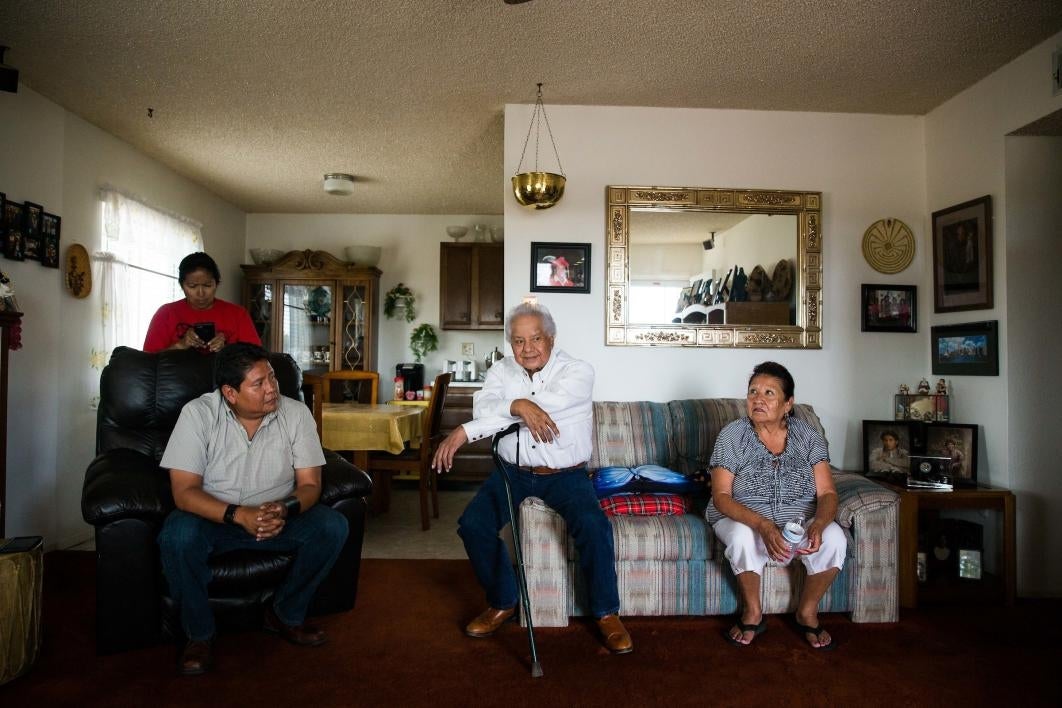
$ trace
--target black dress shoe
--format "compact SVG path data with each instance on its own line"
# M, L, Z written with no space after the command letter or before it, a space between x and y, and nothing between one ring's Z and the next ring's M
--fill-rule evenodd
M264 628L267 632L275 633L291 643L301 646L319 646L327 642L327 636L324 630L311 625L303 624L294 626L283 623L275 613L274 608L270 605L265 609Z
M188 641L183 650L179 664L179 674L188 676L205 674L210 668L212 663L212 641Z

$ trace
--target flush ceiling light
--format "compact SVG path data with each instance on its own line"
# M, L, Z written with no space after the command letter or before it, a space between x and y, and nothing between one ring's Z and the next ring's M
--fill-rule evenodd
M324 175L323 187L326 192L333 195L346 196L351 195L354 190L354 183L355 179L353 175L344 173L329 173Z
M538 83L537 98L528 132L516 173L512 178L512 185L515 198L522 205L542 209L553 207L563 196L566 180L560 162L559 156L542 100L542 83ZM556 159L558 172L540 171L538 165L539 143L540 133L543 121L546 126ZM531 134L534 129L536 139L535 148L535 163L534 170L529 172L520 172Z

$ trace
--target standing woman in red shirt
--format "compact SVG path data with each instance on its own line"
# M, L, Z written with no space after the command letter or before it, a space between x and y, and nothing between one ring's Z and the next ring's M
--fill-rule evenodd
M184 299L161 306L154 315L148 329L143 349L146 353L172 349L195 349L205 352L216 352L229 343L246 342L261 346L260 339L247 311L242 307L215 297L220 278L220 272L215 261L205 252L197 252L184 257L179 266L179 282L185 295Z

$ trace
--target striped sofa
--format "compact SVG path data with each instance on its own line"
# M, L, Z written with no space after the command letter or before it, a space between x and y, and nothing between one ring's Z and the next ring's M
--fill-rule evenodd
M701 514L677 516L612 516L622 615L712 615L736 613L740 604L737 584L717 539ZM745 414L745 399L702 399L665 402L594 402L595 439L590 468L658 464L689 474L706 467L719 429ZM819 606L823 612L850 612L853 622L894 622L898 619L897 570L898 495L856 474L834 471L839 500L837 520L849 538L847 563ZM540 626L566 626L570 616L585 614L586 600L585 584L575 561L575 550L561 517L538 498L527 498L520 508L521 540L534 625ZM802 563L779 566L768 564L761 588L766 613L792 612L805 574ZM811 406L800 404L793 414L822 431L821 423Z

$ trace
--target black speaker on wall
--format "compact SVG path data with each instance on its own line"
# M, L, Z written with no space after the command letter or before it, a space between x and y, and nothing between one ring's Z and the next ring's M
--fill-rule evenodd
M4 46L0 46L0 90L7 92L16 93L18 88L18 83L19 71L13 67L7 66L4 62L4 54L9 47Z

